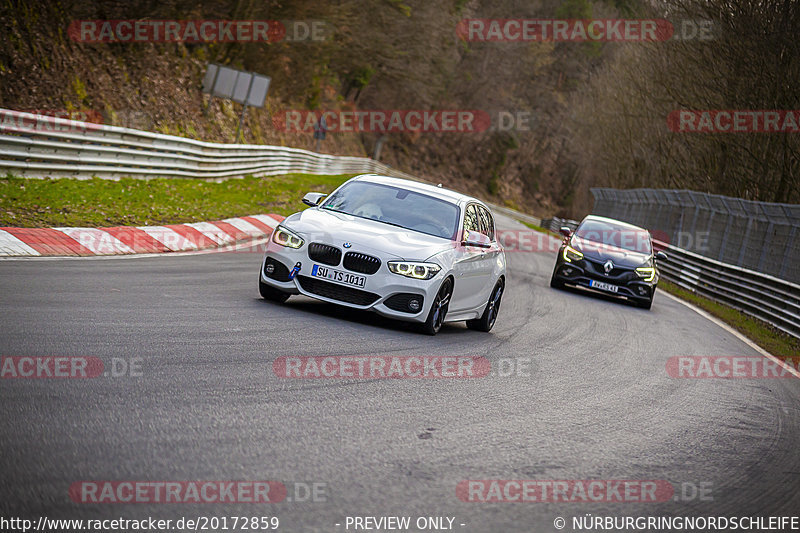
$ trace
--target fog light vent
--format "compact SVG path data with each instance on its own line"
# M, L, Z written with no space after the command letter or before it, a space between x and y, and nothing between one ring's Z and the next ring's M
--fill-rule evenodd
M418 294L408 293L399 293L391 296L384 301L384 305L390 309L400 312L414 314L418 313L423 308L424 296Z

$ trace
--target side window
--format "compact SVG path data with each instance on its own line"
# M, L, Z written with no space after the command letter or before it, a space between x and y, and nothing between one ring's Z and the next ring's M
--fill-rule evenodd
M493 242L494 239L494 226L493 219L490 212L485 208L481 206L478 206L479 215L481 220L481 232L488 236Z
M475 204L471 204L466 207L464 222L464 231L474 231L481 232L480 222L476 208Z

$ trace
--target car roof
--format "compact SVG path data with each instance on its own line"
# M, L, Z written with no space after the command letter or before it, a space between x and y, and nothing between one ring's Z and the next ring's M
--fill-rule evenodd
M615 225L622 228L633 230L638 230L647 232L648 230L644 228L625 222L619 220L601 216L595 215L588 215L581 221L581 225L582 224L587 221L597 221L604 222Z
M454 203L471 202L476 202L485 206L485 204L477 199L449 189L411 180L392 177L374 174L364 174L352 178L352 180L363 181L388 185L399 187L410 190L427 194L434 197Z

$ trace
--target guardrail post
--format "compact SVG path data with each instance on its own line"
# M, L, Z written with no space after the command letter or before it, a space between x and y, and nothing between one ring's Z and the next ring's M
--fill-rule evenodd
M788 265L789 261L789 253L792 248L791 244L793 243L796 237L797 226L792 226L782 262L780 271L778 276L785 279L786 273L786 269Z
M726 216L726 223L721 242L717 259L722 261L725 249L726 249L728 237L732 223L732 219L730 215L730 210L724 197L720 197L721 200L727 211Z
M773 237L774 225L770 219L767 229L766 233L767 233L765 240L762 245L761 252L757 268L759 271L763 271L763 265L766 258L767 252L771 245L772 237Z
M718 211L714 210L712 206L709 206L709 215L706 230L706 234L710 236L713 226L713 222L717 212Z
M692 197L692 201L695 202L695 207L690 229L689 231L694 244L697 240L697 236L696 231L697 221L699 217L700 207L699 203Z
M664 206L663 207L664 198L659 198L660 194L656 194L656 203L658 207L656 212L655 219L658 223L662 221L662 213ZM643 223L638 224L643 227L646 225ZM668 228L660 228L659 229L665 230Z
M737 264L739 266L743 266L744 259L747 248L747 244L749 240L751 229L753 222L753 217L748 218L745 234L741 242Z
M247 103L245 103L242 110L238 124L235 137L235 142L238 142L240 139L240 131L243 138L243 134L242 130L243 128L245 115L247 111L248 107Z

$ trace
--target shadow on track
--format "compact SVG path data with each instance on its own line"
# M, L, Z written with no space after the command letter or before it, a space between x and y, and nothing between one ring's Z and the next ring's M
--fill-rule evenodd
M427 336L419 330L417 323L408 322L392 319L370 311L354 309L301 296L293 296L286 303L278 304L259 298L252 299L256 305L261 305L273 312L280 310L307 313L336 320L343 320L347 322L393 331L404 332L425 337ZM446 323L437 335L468 334L463 322ZM287 313L287 320L299 315Z

